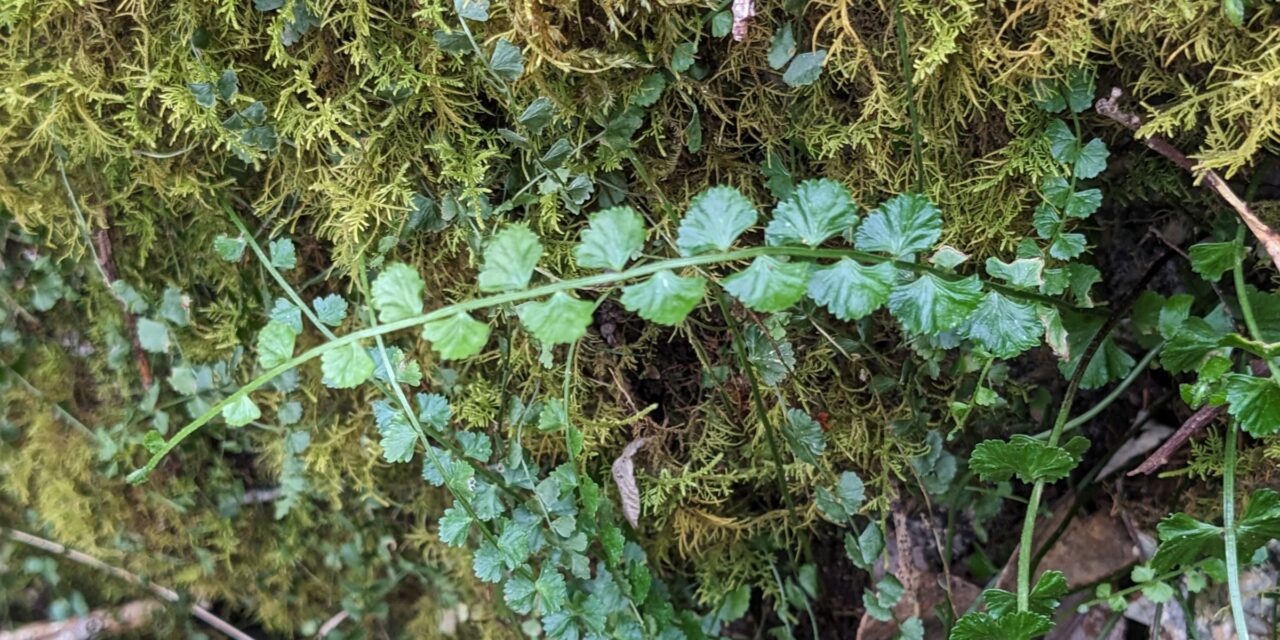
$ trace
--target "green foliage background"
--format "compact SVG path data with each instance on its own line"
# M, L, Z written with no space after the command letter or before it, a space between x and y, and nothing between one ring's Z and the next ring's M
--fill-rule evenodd
M260 215L252 225L295 237L308 295L350 291L349 269L391 235L396 258L416 265L427 280L429 305L472 296L479 238L504 220L526 220L542 237L551 271L565 278L576 274L568 251L585 219L554 194L494 217L486 211L529 170L501 134L536 96L549 96L574 147L596 135L602 115L620 110L682 42L696 42L701 80L681 75L649 109L630 146L592 145L571 160L572 168L663 223L669 235L689 197L711 184L730 184L765 201L765 159L774 154L796 177L828 177L846 183L864 206L919 185L947 213L944 240L979 257L1007 257L1029 232L1039 179L1055 167L1042 134L1046 117L1028 99L1031 83L1083 65L1097 69L1100 87L1121 86L1147 105L1148 126L1230 176L1280 144L1280 61L1274 4L1252 7L1244 28L1231 25L1216 0L1029 0L1021 3L819 1L806 4L795 21L800 50L829 50L822 76L812 87L791 88L765 63L771 35L789 17L785 7L761 2L745 43L710 35L711 5L693 2L533 0L496 4L475 37L488 50L500 36L523 48L525 71L510 94L489 82L483 64L440 51L432 32L456 28L453 6L437 2L310 1L316 25L285 45L289 8L263 11L245 0L3 0L0 14L0 206L56 259L83 266L73 283L84 295L45 314L22 363L42 399L15 385L3 391L4 416L22 431L0 443L1 519L47 530L60 541L207 598L231 601L268 630L291 633L329 617L353 597L369 623L431 638L443 611L462 601L471 607L465 637L508 637L519 631L490 612L463 552L443 547L433 530L446 499L411 472L382 463L365 402L310 382L303 426L313 434L303 457L312 499L277 522L269 508L237 505L245 489L274 484L287 458L281 433L257 430L203 434L143 487L127 487L123 474L145 458L142 424L90 437L58 420L48 403L61 403L91 427L121 423L142 393L135 371L66 348L71 334L101 348L120 336L120 305L99 280L66 192L69 184L84 207L88 230L110 229L118 275L154 300L170 285L188 295L193 326L176 334L183 357L192 362L227 359L259 329L276 293L251 260L229 264L213 258L214 237L236 232L218 204L225 196ZM742 496L772 490L767 454L743 388L729 389L741 400L739 416L690 396L666 413L679 417L641 477L646 516L639 539L671 574L696 579L696 597L711 605L742 582L773 590L767 556L748 544L754 534L772 530L794 539L807 534L776 511ZM889 424L920 418L921 408L866 384L871 368L842 359L832 342L805 338L789 390L830 414L832 462L861 470L875 509L885 507L900 483L915 485L907 461L925 448L921 438L894 438ZM603 472L643 421L628 418L639 408L617 376L665 366L654 354L671 334L649 327L619 348L594 335L584 344L572 412L586 432L586 457ZM538 348L513 334L506 366L495 353L435 385L456 384L455 410L469 425L484 426L498 413L504 374L519 396L558 387L560 374L540 366ZM1107 195L1118 202L1186 190L1178 170L1126 143L1128 134L1095 122L1127 169ZM279 148L251 148L222 121L259 100ZM240 89L230 105L199 106L188 83L215 82L224 69L236 70ZM910 55L923 176L915 170L902 45ZM440 230L409 229L425 195L454 219ZM946 403L949 381L924 379L918 396ZM806 496L817 474L797 467L787 479ZM691 153L685 128L697 113L702 148ZM561 443L534 437L528 445L552 459ZM432 371L435 356L423 347L414 357ZM106 596L124 587L100 582Z

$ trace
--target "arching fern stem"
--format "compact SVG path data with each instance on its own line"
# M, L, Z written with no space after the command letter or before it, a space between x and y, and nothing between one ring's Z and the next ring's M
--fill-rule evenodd
M653 274L663 270L675 270L699 266L745 261L761 256L788 256L796 258L823 259L853 258L859 261L877 263L889 262L898 268L920 273L929 273L946 280L958 280L964 277L928 265L894 260L878 255L851 249L798 247L794 246L764 246L725 252L661 260L618 272L600 274L545 284L541 286L462 301L419 315L349 333L312 348L261 374L213 406L203 414L186 425L156 451L146 464L129 475L130 482L141 483L174 448L205 424L221 413L222 409L265 385L277 376L319 357L328 352L360 341L415 327L456 314L544 297L563 291L601 287ZM1090 312L1078 309L1064 301L988 281L987 286L1010 297L1076 311Z

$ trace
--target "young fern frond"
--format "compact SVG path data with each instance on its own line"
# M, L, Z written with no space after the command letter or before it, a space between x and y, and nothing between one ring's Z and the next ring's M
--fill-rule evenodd
M177 445L228 407L285 372L320 357L343 387L356 386L373 376L373 362L360 343L419 325L436 350L459 359L479 352L488 328L470 317L470 312L519 303L516 314L532 333L550 343L572 342L585 333L591 306L568 293L640 280L622 290L622 303L640 315L675 325L701 301L699 278L674 275L685 268L735 264L752 259L750 266L726 278L726 289L747 306L763 312L786 309L806 295L839 316L865 315L886 303L908 332L929 335L955 330L1007 358L1031 347L1027 310L1090 312L1019 281L1005 284L958 275L952 270L913 261L915 254L929 249L929 239L937 239L942 220L936 213L919 216L921 207L933 208L919 195L895 198L871 214L857 233L856 249L781 245L730 249L746 228L741 208L717 209L702 206L705 198L690 208L676 244L692 255L644 263L626 269L528 287L542 247L536 237L516 225L501 230L487 243L479 281L481 290L500 292L423 312L418 281L407 265L393 264L384 268L385 287L375 286L373 302L383 320L382 324L342 335L284 361L276 350L262 373L176 432L131 479L141 481ZM617 224L615 217L596 216L584 234L593 245L609 240L620 244L600 245L618 256L634 255L633 241L609 228ZM706 197L746 199L729 186L710 189ZM298 304L324 333L330 332L309 307ZM889 268L895 271L888 298L883 295ZM840 278L841 273L877 273L875 277ZM850 205L824 211L842 217ZM836 259L836 264L819 269L819 260ZM717 210L734 219L720 221ZM852 235L854 229L847 226L842 233Z

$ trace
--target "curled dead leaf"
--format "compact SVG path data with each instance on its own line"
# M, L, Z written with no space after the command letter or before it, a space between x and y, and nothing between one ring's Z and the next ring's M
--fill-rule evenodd
M650 439L646 437L639 437L630 442L612 464L612 475L619 492L622 509L624 515L633 528L638 526L638 520L640 513L640 496L634 474L634 456Z
M733 20L732 29L732 35L734 40L739 42L744 40L747 34L748 26L748 19L756 15L754 0L734 0L732 7Z

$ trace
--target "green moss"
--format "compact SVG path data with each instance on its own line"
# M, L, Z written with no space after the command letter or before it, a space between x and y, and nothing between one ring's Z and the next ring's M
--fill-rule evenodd
M686 201L711 182L735 184L762 203L769 198L760 164L773 151L796 177L829 176L850 185L863 209L920 183L945 212L946 241L980 258L1010 255L1029 229L1036 183L1054 168L1027 88L1082 63L1149 104L1147 130L1172 137L1209 167L1244 174L1280 140L1279 53L1270 41L1277 8L1256 5L1246 29L1228 25L1216 0L993 3L901 2L919 121L911 123L893 19L880 4L840 0L812 5L798 18L768 6L742 44L708 37L703 6L620 3L494 3L494 20L477 28L482 47L501 35L524 48L526 72L509 96L495 89L479 63L439 51L432 32L454 24L450 3L352 0L312 4L322 23L291 46L280 42L285 18L237 0L145 3L10 2L0 9L0 204L52 254L70 259L85 297L56 311L57 325L83 327L99 350L120 327L118 304L102 287L82 237L108 228L120 276L152 299L172 285L190 296L193 326L174 334L187 363L222 361L251 340L279 293L252 260L223 264L210 251L214 236L235 233L218 204L227 197L266 235L286 232L298 240L304 297L351 289L348 272L393 235L392 255L421 267L433 307L470 296L480 237L505 222L525 221L545 239L544 269L561 278L577 273L569 248L585 220L556 196L537 193L529 204L491 215L491 205L529 178L529 160L500 135L537 95L552 98L566 139L576 146L598 133L603 115L622 106L679 43L698 39L704 80L680 76L651 109L628 151L595 146L570 162L576 173L618 179L656 231L649 251L663 252ZM222 515L245 489L274 484L282 464L281 432L218 432L179 453L145 490L125 487L122 473L145 456L135 407L143 393L133 373L59 351L60 330L48 328L31 370L35 387L123 444L110 455L16 388L5 390L7 417L24 425L21 439L3 446L6 512L81 549L120 561L161 581L233 603L273 631L290 632L336 613L346 592L388 593L393 624L430 635L441 611L459 602L479 603L464 552L441 547L431 532L445 496L424 488L415 473L381 463L365 402L323 388L313 371L302 377L312 443L303 456L314 500L277 521L268 506L238 506L235 519ZM669 400L667 424L632 416L646 405L619 381L641 379L669 340L698 341L712 365L725 361L722 320L709 313L683 335L646 328L621 347L591 336L581 350L570 415L584 430L589 468L602 480L618 451L636 434L660 434L642 473L646 517L641 537L668 571L697 577L703 603L713 603L738 584L772 585L766 554L749 549L749 539L766 531L785 541L807 536L817 515L794 520L741 496L773 492L771 460L746 388ZM910 478L907 460L919 450L912 440L891 437L889 425L914 413L870 389L868 367L820 334L803 342L787 396L798 405L830 413L832 466L862 470L878 513ZM456 374L451 401L470 429L493 429L505 396L533 400L559 394L564 361L545 367L539 349L519 335L494 335L495 352L448 373L425 347L412 352L438 389ZM765 63L771 32L793 20L803 47L830 51L821 81L807 88L789 89ZM1181 175L1132 144L1120 150L1129 169L1105 190L1118 200L1187 196ZM249 148L222 121L259 100L281 144L275 152ZM223 69L235 69L241 88L230 104L199 107L187 83L215 81ZM458 215L443 232L410 230L417 194ZM473 637L505 637L511 622L473 608ZM548 463L563 455L563 440L526 433L526 444ZM797 496L809 496L821 474L794 467L786 480ZM690 154L682 131L696 109L704 132L702 151ZM57 170L60 156L89 228L78 225ZM948 383L926 383L916 395L941 407L951 393ZM912 130L918 129L925 176L915 175ZM419 596L433 588L448 593L439 603ZM396 573L402 560L424 576ZM1104 121L1088 127L1118 137Z

